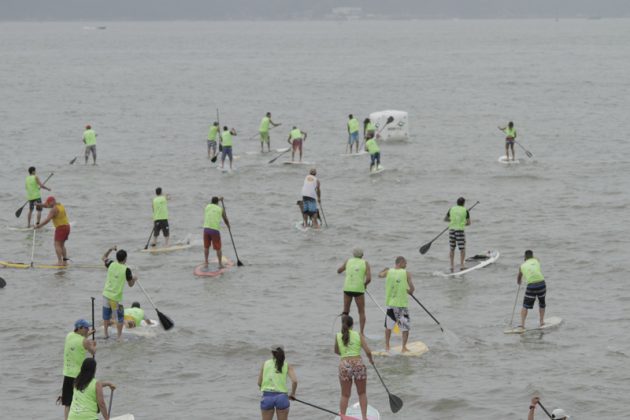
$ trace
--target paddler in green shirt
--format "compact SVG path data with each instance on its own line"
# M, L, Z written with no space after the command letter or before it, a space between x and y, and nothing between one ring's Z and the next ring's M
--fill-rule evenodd
M219 132L220 126L219 128L219 123L215 121L210 127L207 140L208 158L212 158L216 155L217 145L217 139Z
M353 144L356 144L356 152L359 153L359 129L360 125L358 120L350 113L348 116L347 128L348 134L348 138L349 152L352 153L352 148Z
M153 200L152 205L154 225L153 230L153 240L151 246L155 247L157 243L157 239L161 231L165 239L164 248L168 247L169 239L170 235L168 219L169 216L167 199L169 198L168 194L162 195L162 188L159 187L155 189L156 195Z
M371 271L369 263L363 259L363 250L356 248L353 251L353 257L346 260L341 267L338 268L337 273L346 273L343 290L344 295L342 315L349 315L350 308L353 298L359 314L360 324L360 333L363 334L366 321L364 306L365 299L364 295L367 286L371 281Z
M64 418L67 419L70 408L73 398L74 382L81 370L82 364L87 357L88 353L94 357L96 350L96 341L86 338L93 332L91 324L84 319L78 319L74 325L74 331L68 333L65 340L63 357L64 359L63 374L64 378L62 388L61 403L64 407Z
M89 155L91 152L93 159L93 165L96 165L96 139L97 135L88 123L85 128L83 135L83 142L85 145L85 164L87 164Z
M108 329L112 319L117 328L117 338L120 342L124 323L124 309L122 304L123 296L123 292L125 281L131 287L133 287L137 278L126 265L127 257L127 252L121 249L116 251L116 261L109 259L109 254L118 248L115 246L108 249L102 258L107 270L107 277L103 292L103 304L102 313L104 324L104 335L106 339L110 337Z
M260 124L259 131L261 143L261 153L264 152L264 143L267 143L268 152L270 152L270 134L269 136L270 124L274 127L281 125L280 123L274 123L271 119L271 113L267 112L265 116L262 119Z
M32 213L34 208L36 208L36 224L40 224L42 208L40 207L36 207L36 204L42 204L40 187L51 192L51 189L45 186L40 180L36 174L36 168L32 166L28 170L29 174L26 178L25 183L27 198L29 205L29 209L27 219L27 227L31 227Z
M220 230L219 232L221 220L223 220L227 227L231 227L224 208L219 205L219 201L223 201L223 197L215 196L211 198L211 203L207 205L204 211L204 231L203 235L204 245L204 263L207 268L208 265L209 249L211 245L216 252L219 269L224 268L222 257L222 248Z
M232 149L233 145L233 136L237 135L235 128L230 129L226 126L224 126L221 135L222 154L221 161L221 169L225 168L224 167L224 163L226 156L229 156L230 170L232 170L233 157L233 153Z
M515 159L514 145L517 135L515 127L514 129L514 124L511 120L506 127L498 127L500 131L504 132L506 136L505 138L505 142L506 160L510 161L509 156L509 150L513 151L512 152L512 161L516 160Z
M375 171L381 169L380 160L380 148L372 134L371 134L365 144L365 149L370 155L371 162L370 167L370 172Z
M401 354L410 351L406 346L409 337L410 321L408 310L408 295L414 293L415 289L411 278L411 274L407 272L406 267L407 263L404 257L398 256L395 261L395 269L386 268L379 273L379 278L386 278L385 284L386 292L386 300L387 314L385 320L385 350L390 351L390 345L391 331L397 323L402 333L402 343Z
M365 118L364 123L364 140L366 140L370 138L375 136L376 132L376 128L374 124L371 122L370 118Z
M147 325L151 325L153 322L149 319L145 317L145 311L141 308L140 303L136 301L132 303L131 308L124 308L124 320L126 328L133 328L141 326L143 320Z
M520 328L524 329L527 315L529 309L533 309L536 300L538 298L540 323L541 328L544 324L544 319L546 304L546 285L539 260L535 258L532 250L526 250L524 256L525 263L521 264L517 278L517 282L520 286L523 278L526 280L527 286L521 311L521 323Z
M469 211L464 207L465 203L465 198L461 197L457 199L457 205L450 208L443 221L449 222L449 241L450 251L449 255L450 261L450 268L451 272L454 272L454 257L456 244L460 251L460 266L461 270L465 270L465 236L464 229L471 224Z

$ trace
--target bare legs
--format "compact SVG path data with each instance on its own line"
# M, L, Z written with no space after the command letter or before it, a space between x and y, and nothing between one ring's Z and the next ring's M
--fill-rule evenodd
M359 313L360 325L360 334L364 336L364 330L366 318L365 314L364 305L365 299L364 295L360 295L355 297L354 298L357 309ZM344 293L343 313L349 314L350 310L351 302L352 304L353 297L348 295Z

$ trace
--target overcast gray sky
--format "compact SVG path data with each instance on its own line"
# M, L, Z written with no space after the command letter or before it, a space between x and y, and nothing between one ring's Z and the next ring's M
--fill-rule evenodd
M361 7L363 14L381 17L466 18L539 17L630 17L630 0L0 0L0 20L147 20L200 19L222 20L233 19L325 19L335 7Z

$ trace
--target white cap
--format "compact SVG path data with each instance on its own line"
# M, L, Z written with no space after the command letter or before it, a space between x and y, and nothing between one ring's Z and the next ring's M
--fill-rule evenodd
M553 410L551 418L555 420L556 419L570 419L570 416L566 414L566 412L562 409L557 409Z

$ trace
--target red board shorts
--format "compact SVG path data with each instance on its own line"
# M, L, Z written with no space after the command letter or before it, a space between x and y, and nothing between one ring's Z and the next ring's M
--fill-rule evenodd
M70 232L70 225L62 225L57 227L56 227L54 235L54 241L57 242L64 242L68 239Z
M204 248L209 248L211 244L214 250L221 250L221 239L220 232L216 230L208 228L204 228L204 232L203 236L204 242Z
M302 148L302 144L303 140L301 139L296 139L292 140L292 148L294 151L299 149L300 151Z

